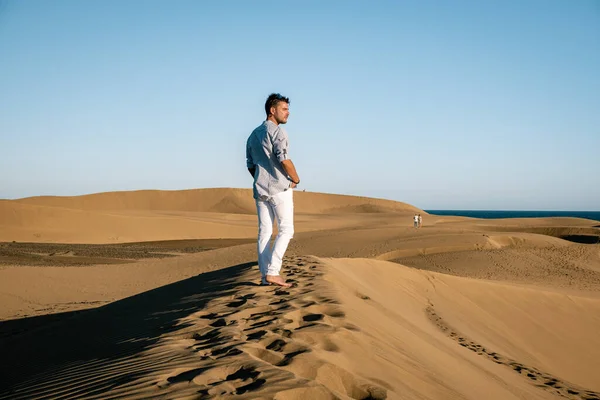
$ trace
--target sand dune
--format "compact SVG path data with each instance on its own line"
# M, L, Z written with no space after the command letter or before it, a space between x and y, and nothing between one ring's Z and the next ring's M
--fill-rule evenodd
M105 211L93 211L27 204L11 203L5 201L0 203L0 241L13 241L73 243L109 243L172 239L207 238L232 238L249 237L256 232L256 223L251 216L242 215L234 221L212 215L172 215L156 213L124 213Z
M286 261L286 270L297 286L288 290L253 286L258 273L248 264L205 274L90 311L4 340L2 351L10 360L36 359L33 363L16 362L3 374L13 385L0 398L28 399L51 397L102 399L119 398L210 398L215 397L297 399L311 398L334 399L396 398L469 399L551 399L555 393L574 400L599 396L600 340L596 333L600 327L600 300L414 270L392 263L361 259L319 259L293 256Z
M222 238L247 238L256 236L256 213L251 191L244 189L201 189L182 191L147 191L103 193L71 197L36 197L10 201L0 199L0 241L54 242L59 243L116 243L163 240ZM362 220L335 218L339 213L411 213L421 211L404 203L385 200L315 193L296 192L297 232L339 228L361 224ZM323 218L326 213L330 218Z
M460 398L459 394L469 398L537 398L540 394L535 386L527 387L525 383L541 385L551 393L559 392L569 398L568 389L583 394L586 390L600 392L600 337L596 333L600 327L600 299L571 296L559 293L421 271L379 261L346 259L328 261L335 271L329 279L337 287L349 322L359 323L364 333L375 338L370 351L378 350L368 358L375 359L370 373L384 378L387 383L414 390L411 380L428 379L427 390L440 391L436 398ZM379 362L377 355L392 360L402 360L402 367L392 361L389 368ZM364 368L368 359L354 358L357 368ZM471 385L486 380L487 386ZM438 385L432 383L436 378L441 379ZM488 382L489 374L497 377ZM506 374L506 370L517 374Z
M259 286L255 251L256 219L250 191L235 188L168 192L152 191L109 193L67 198L42 197L0 202L0 259L0 399L222 398L251 399L542 399L558 398L600 400L600 222L573 218L485 220L429 215L408 204L375 199L296 192L296 234L290 245L282 272L296 284L288 290ZM415 211L424 214L424 228L414 230L411 217Z
M256 210L251 189L219 188L217 189L201 189L170 191L149 190L101 193L79 196L42 196L13 200L18 203L89 210L149 210L211 212L243 214L255 214ZM304 192L296 190L295 194L295 211L299 213L328 213L333 211L351 209L367 212L387 211L412 212L422 212L422 210L405 203L382 199L320 193Z

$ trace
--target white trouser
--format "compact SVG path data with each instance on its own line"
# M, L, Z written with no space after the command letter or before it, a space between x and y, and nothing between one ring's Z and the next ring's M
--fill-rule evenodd
M258 241L258 262L263 281L266 275L279 275L282 264L282 260L290 240L294 236L293 213L293 189L288 189L265 200L256 200L259 226ZM273 231L273 224L275 217L278 225L278 234L271 248L270 242Z

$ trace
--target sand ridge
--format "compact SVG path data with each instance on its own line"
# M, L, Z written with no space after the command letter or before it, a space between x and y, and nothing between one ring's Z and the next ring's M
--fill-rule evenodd
M225 213L234 214L255 214L255 207L251 189L221 188L165 191L161 190L147 190L99 193L79 196L40 196L20 199L10 201L23 204L47 206L86 210L170 210ZM396 201L356 196L341 195L311 192L295 190L295 212L300 213L328 213L347 210L367 212L393 211L424 212L411 205Z
M70 197L44 196L13 200L0 200L0 241L103 244L147 241L228 238L250 238L256 235L256 211L251 189L202 189L178 191L144 191L103 193ZM360 214L409 214L423 211L405 203L380 199L295 191L295 211L297 215L297 232L327 229L348 228L361 225L366 218ZM349 214L356 216L352 218L343 218Z
M298 257L286 261L289 276L296 286L287 290L274 287L259 287L247 280L250 274L255 281L256 271L249 272L248 264L230 268L227 275L221 270L200 284L204 290L196 294L190 282L178 283L179 289L170 291L176 304L152 302L150 295L115 303L79 319L94 319L86 323L102 324L104 319L117 315L121 318L140 312L146 315L166 315L170 308L179 318L163 318L157 323L145 323L144 330L137 329L137 323L122 327L112 326L104 332L96 332L70 343L80 351L88 347L98 361L81 364L72 355L59 352L39 361L47 372L42 379L21 382L6 393L0 393L0 398L25 399L50 397L102 399L119 398L124 395L130 398L145 398L156 396L167 398L230 396L243 399L270 396L280 399L321 398L325 399L346 398L386 398L386 389L319 357L320 352L336 352L336 346L328 337L341 330L356 330L354 326L344 324L344 316L336 300L323 294L323 283L318 278L322 273L322 264L308 257ZM75 315L68 330L53 333L70 337L61 341L74 339L72 330L88 332ZM157 332L155 337L134 339L139 334L151 326ZM2 371L11 380L18 380L19 370L13 367L10 371ZM27 340L27 334L23 337L11 337L12 343ZM43 369L39 366L20 366L25 370ZM2 353L12 355L10 349L4 347ZM186 307L186 313L176 310L182 306ZM127 381L115 387L112 382ZM130 310L141 306L135 303L143 303L143 309ZM169 329L162 326L168 319ZM37 335L48 329L40 328Z

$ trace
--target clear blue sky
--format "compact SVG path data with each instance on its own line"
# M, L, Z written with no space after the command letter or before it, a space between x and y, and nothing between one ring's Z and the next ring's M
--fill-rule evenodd
M426 209L600 210L600 0L392 1L160 1L0 0L0 198L17 198L36 195L74 195L107 191L146 189L182 189L212 187L251 187L251 178L245 168L245 141L250 132L264 120L264 101L270 92L279 92L291 98L289 123L290 153L307 191L363 195L404 201Z

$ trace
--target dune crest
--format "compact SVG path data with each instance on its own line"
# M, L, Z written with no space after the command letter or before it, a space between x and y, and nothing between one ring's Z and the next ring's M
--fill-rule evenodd
M161 190L150 190L111 192L74 196L41 196L25 198L11 201L26 204L87 210L147 210L209 212L243 214L254 214L256 211L251 189L225 188L210 188L208 189L196 189L167 191ZM367 212L393 211L398 212L423 212L422 210L405 203L389 200L354 196L307 192L295 189L295 209L296 213L318 214L338 210L342 211L346 209Z

